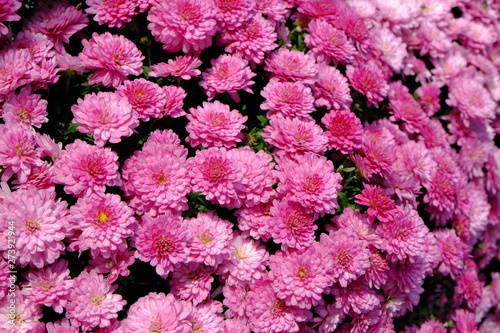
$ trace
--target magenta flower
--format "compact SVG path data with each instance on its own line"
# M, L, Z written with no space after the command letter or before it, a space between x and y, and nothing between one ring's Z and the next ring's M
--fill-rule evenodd
M161 87L155 83L144 79L145 78L140 78L133 81L125 81L124 84L119 86L116 91L116 94L121 97L125 97L132 107L133 110L141 120L148 121L151 117L158 119L163 116L165 103L165 93Z
M318 78L313 87L313 95L315 99L314 103L317 107L321 107L325 106L329 110L333 109L338 110L349 110L352 102L352 100L348 83L347 78L342 75L339 70L334 67L322 65L318 74Z
M80 254L84 251L90 249L92 259L100 255L107 259L116 252L122 252L127 249L128 245L126 240L133 235L133 228L136 223L133 210L120 200L120 196L107 193L102 195L98 195L94 194L78 199L77 203L70 208L70 215L68 219L71 224L72 231L78 233L78 240L70 245L71 250L79 249Z
M41 100L41 95L32 93L30 86L28 86L21 89L19 95L13 92L6 96L6 100L3 105L3 110L2 117L6 125L18 124L26 126L32 126L38 128L40 128L42 124L48 122L47 114L47 101L42 99Z
M127 317L122 323L120 330L124 332L149 332L153 330L164 333L171 333L182 332L185 330L190 314L190 307L187 306L187 303L179 301L171 294L166 295L162 293L151 293L138 299L135 303L131 305L127 313Z
M142 64L143 56L137 47L133 42L121 35L113 35L106 31L104 34L93 33L92 38L88 41L82 39L83 49L79 55L79 59L86 68L96 70L89 80L90 85L96 84L101 84L107 87L118 87L123 81L127 80L127 75L139 75L143 73Z
M2 74L0 77L0 100L5 100L5 96L22 86L33 81L34 71L34 65L31 54L28 50L24 49L7 48L0 51L0 71Z
M280 114L284 116L293 117L309 118L311 113L315 111L314 104L314 97L312 96L311 89L298 82L282 82L275 78L273 77L260 93L266 99L260 106L262 110L269 110L268 115Z
M156 267L156 271L161 277L166 278L171 271L180 264L186 262L189 254L189 249L187 245L190 239L187 223L178 215L168 213L154 218L147 215L142 216L142 223L138 228L132 240L132 246L137 249L135 256L142 261L147 262Z
M296 161L286 158L281 159L277 167L278 186L277 191L279 195L286 196L291 200L299 203L310 213L323 216L326 213L333 213L338 208L337 197L337 193L342 190L341 182L342 178L339 174L334 171L333 163L325 157L310 153L296 156Z
M124 25L126 23L130 22L133 16L137 14L136 9L136 2L132 0L114 0L110 1L104 0L86 0L86 5L90 7L86 8L86 13L90 14L94 14L94 21L98 22L100 26L107 23L110 28L115 27L120 30Z
M333 276L329 274L333 267L333 261L327 249L320 247L319 243L315 243L308 248L303 252L299 252L291 250L287 251L279 251L274 255L270 257L269 265L270 271L269 275L273 282L272 286L278 298L283 299L288 306L296 306L303 309L308 309L312 306L317 306L321 302L323 292L333 284L334 280Z
M272 224L273 217L270 214L270 208L273 202L271 200L266 203L257 204L257 205L249 207L243 207L235 212L235 215L238 219L238 227L242 232L242 234L245 238L250 236L255 239L262 239L265 243L272 237L269 228Z
M288 18L291 9L294 3L281 0L261 0L256 2L256 9L264 15L270 20L276 22L284 22L286 18Z
M135 262L134 251L130 251L128 249L124 251L119 251L113 252L109 258L103 258L101 255L93 259L89 259L89 264L86 268L87 271L95 270L98 274L107 274L107 279L109 283L113 283L120 276L127 276L131 273L128 268L130 266Z
M217 21L215 20L216 10L212 2L207 2L203 0L162 0L156 2L150 10L147 18L150 23L148 27L155 39L163 44L163 48L169 52L176 52L181 51L185 53L192 53L198 54L204 49L208 47L212 44L212 37L217 33Z
M380 296L377 295L375 290L370 288L364 278L361 277L353 281L347 286L341 286L335 285L331 289L331 294L335 296L335 306L338 310L343 311L344 314L349 314L351 309L356 314L367 313L380 306L381 302Z
M229 221L221 219L211 212L205 213L199 212L196 218L186 219L191 236L191 240L188 245L190 252L188 258L188 262L194 262L203 263L208 266L216 267L230 257L230 250L229 246L233 236L232 225Z
M437 271L444 276L449 274L453 277L457 276L465 267L464 262L468 255L468 247L457 235L453 229L438 229L433 232L436 238L438 247L439 247L441 254L441 259Z
M52 169L53 175L53 179L56 184L61 184L65 185L64 189L66 193L73 194L77 197L83 197L92 193L105 193L106 186L116 186L121 184L120 177L118 171L118 155L109 148L99 148L78 139L74 143L68 144L56 160Z
M22 6L22 1L18 0L2 0L0 3L0 36L8 34L9 28L3 23L10 21L17 21L22 18L17 14L17 10Z
M49 333L79 333L79 327L71 325L70 321L66 318L63 318L62 320L54 322L50 322L46 324L46 332Z
M363 127L359 118L352 112L348 110L343 110L339 111L332 111L326 114L320 121L325 125L326 129L325 134L328 139L329 149L335 149L339 151L343 154L352 154L356 150L360 149L362 144L362 133Z
M378 103L384 100L388 93L389 87L381 70L373 63L369 61L369 63L360 65L355 67L348 65L346 68L346 74L353 87L367 97L368 102L368 106L373 104L378 108Z
M265 70L272 73L272 77L275 77L281 81L299 82L308 85L314 84L318 73L318 67L313 57L297 50L289 50L285 48L281 48L271 54L265 61Z
M77 129L82 133L89 133L93 135L95 142L98 147L103 147L106 142L115 143L120 142L122 137L132 135L133 131L139 124L136 114L133 112L132 105L128 102L126 98L121 97L114 93L110 92L98 92L97 95L93 93L85 95L84 99L78 99L77 104L72 106L71 110L74 116L73 123L79 124Z
M215 0L213 1L216 11L216 18L220 26L225 30L235 30L248 20L255 7L255 0Z
M200 75L201 71L197 69L202 63L200 59L192 55L187 55L183 56L178 56L174 59L169 59L167 63L160 63L151 66L152 71L149 74L149 76L154 77L169 77L167 76L179 77L185 80L188 80L192 77L196 77Z
M213 103L203 102L203 107L199 106L196 108L190 108L190 113L185 117L190 121L186 126L189 135L186 139L194 149L201 145L206 148L214 146L219 147L225 146L228 147L235 147L237 143L242 141L244 137L242 131L245 127L244 122L249 118L241 115L237 110L230 110L229 106L218 101L214 101Z
M223 332L224 321L224 317L222 314L222 303L213 300L209 300L209 301L203 304L199 304L195 307L193 307L187 326L189 331L202 333Z
M370 252L365 241L361 240L351 229L340 229L340 230L321 235L320 243L327 248L330 254L333 258L333 266L331 272L335 282L337 282L344 288L359 277L363 275L370 266L369 260L370 256Z
M33 332L40 333L45 332L44 328L45 324L38 321L42 318L42 307L34 303L30 298L26 297L16 285L14 290L12 292L14 297L6 297L0 300L0 331L8 333ZM11 304L15 304L15 319L10 318L11 310L7 307ZM10 303L12 299L14 303Z
M6 250L9 248L7 242L10 223L7 222L13 221L16 232L16 264L24 267L29 264L38 268L54 263L60 255L64 251L65 247L62 241L65 237L67 206L66 202L56 199L56 193L52 190L44 190L32 188L25 190L18 190L5 197L0 203L0 218L2 222L1 232L3 233L4 239L0 243L1 250ZM7 252L5 251L3 256L7 257Z
M237 56L223 54L216 59L211 59L211 67L201 74L202 80L200 83L208 97L209 100L212 100L216 94L227 92L233 99L237 103L241 102L238 94L238 90L243 90L249 93L254 94L250 88L255 82L251 80L256 74L251 71L247 61Z
M117 318L117 314L123 307L127 303L121 296L113 293L119 286L113 286L101 275L94 272L89 272L83 271L79 276L74 279L68 304L66 307L66 316L73 324L80 325L83 330L89 330L95 327L105 328L110 325L112 320Z
M183 109L183 105L184 105L183 101L187 94L182 87L173 86L163 86L163 90L165 94L165 102L164 109L161 116L168 116L176 118L186 115Z
M195 306L209 298L212 283L214 279L211 275L216 270L212 267L208 267L198 263L190 262L187 264L183 264L171 273L171 279L169 283L171 287L171 293L183 300L192 302Z
M381 187L376 185L364 184L364 188L361 193L356 195L356 203L369 207L367 211L368 215L370 216L372 221L376 217L382 222L392 222L397 211L395 208L395 204L394 200L389 197Z

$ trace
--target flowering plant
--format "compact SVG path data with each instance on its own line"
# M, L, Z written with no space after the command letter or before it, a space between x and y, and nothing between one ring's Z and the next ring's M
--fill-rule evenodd
M132 0L40 1L0 0L0 259L0 332L258 332L405 332L500 332L500 1L465 0Z

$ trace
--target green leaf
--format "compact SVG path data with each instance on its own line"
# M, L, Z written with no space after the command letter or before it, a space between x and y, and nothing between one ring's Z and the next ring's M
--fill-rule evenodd
M357 169L355 168L357 167L348 167L350 168L345 168L340 171L342 172L349 173Z
M81 123L70 123L66 131L66 136L67 134L76 133L78 130L77 129L80 124Z
M266 126L269 122L267 118L263 115L257 115L257 118L260 122L260 127L262 127L262 128Z
M143 73L146 79L149 79L149 73L153 70L149 67L147 66L142 66L143 70Z
M348 200L346 194L342 192L339 192L337 193L339 205L343 208L348 206L349 205Z

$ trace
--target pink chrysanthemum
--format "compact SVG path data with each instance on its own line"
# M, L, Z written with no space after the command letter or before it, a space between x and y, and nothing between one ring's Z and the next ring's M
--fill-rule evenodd
M71 325L70 321L66 318L64 318L60 321L46 323L46 332L49 333L79 333L79 327Z
M474 313L470 311L463 309L457 309L452 316L452 318L455 322L456 327L451 330L451 333L469 333L467 332L475 333L479 332L476 321Z
M342 110L338 111L332 111L326 114L320 121L326 126L325 134L329 141L328 149L335 149L339 151L343 154L351 154L357 149L361 148L363 127L359 118L352 112L348 110Z
M21 89L19 95L13 92L6 96L6 100L2 107L3 108L2 117L6 125L19 124L40 128L42 124L48 122L47 114L47 101L42 99L41 100L41 95L31 93L31 88L28 86Z
M391 264L391 268L388 274L389 275L388 284L394 284L402 292L407 294L415 291L422 287L428 266L426 259L422 256L411 256L413 257L408 257L402 260L394 260Z
M300 205L294 202L290 201L285 197L282 201L275 200L272 207L270 209L270 213L272 217L267 227L275 243L282 243L282 249L286 251L289 247L301 250L305 250L314 243L315 236L314 232L318 227L314 224L315 218L310 214L306 213L305 209Z
M238 56L250 62L252 66L262 64L267 53L279 46L274 42L277 40L277 36L274 25L269 21L263 18L259 13L236 30L226 30L222 33L220 41L226 46L224 51Z
M245 22L249 20L254 9L256 0L214 0L213 2L216 9L216 18L219 24L223 29L228 30L234 30L239 27Z
M133 210L120 200L120 196L107 193L103 195L92 195L78 199L77 203L71 207L69 219L73 231L78 233L78 240L70 246L71 250L79 249L80 254L84 251L90 249L92 258L96 258L99 254L105 258L109 258L114 252L126 250L128 246L126 240L133 235L133 228L136 222Z
M191 188L190 183L191 180L188 172L187 151L179 144L164 142L156 142L148 140L141 151L138 151L131 157L125 161L122 171L122 175L124 182L123 187L126 197L130 199L129 204L139 214L147 213L152 216L165 213L170 210L175 211L181 211L187 209L187 199L185 195L190 192Z
M387 281L388 276L387 273L389 270L389 266L383 255L380 254L378 250L374 248L370 248L371 255L369 261L371 266L366 270L365 274L365 278L371 288L376 287L374 288L380 289Z
M23 183L27 181L31 171L32 166L40 166L41 164L39 158L41 154L39 150L35 150L35 137L30 129L16 125L8 126L0 123L0 164L6 169L2 175L2 181L7 181L12 175L16 174L20 183Z
M407 45L403 41L401 37L397 37L388 27L374 28L370 32L371 36L373 36L374 48L374 52L378 53L381 62L388 67L388 71L400 74L404 66L404 62L408 54Z
M288 1L284 0L261 0L256 2L256 9L264 15L270 20L276 22L284 22L289 15L293 4Z
M106 142L115 143L120 142L123 136L129 136L133 134L133 129L139 125L137 115L133 112L132 105L128 102L127 98L121 97L115 93L109 92L98 92L97 95L93 93L85 95L84 99L78 99L77 104L72 106L71 110L74 116L73 123L77 123L79 132L92 134L95 142L98 147L103 147Z
M331 289L331 294L335 296L335 306L338 310L343 311L344 314L349 314L351 309L356 314L367 313L380 306L381 302L380 297L376 294L375 289L369 288L368 284L364 278L361 277L351 282L347 287L335 285Z
M224 316L222 314L222 303L213 300L209 300L209 301L203 304L199 304L198 306L194 307L189 318L189 321L187 326L189 331L195 332L206 333L223 333L224 320Z
M227 309L224 315L229 318L235 317L243 318L245 315L245 309L247 305L247 297L249 292L254 286L254 284L241 283L237 283L233 285L225 284L222 289L222 292L224 296L223 304Z
M209 100L213 99L217 93L221 93L228 92L235 102L239 103L240 99L237 90L243 90L249 93L254 94L250 88L255 82L251 80L256 74L252 72L248 66L248 62L240 57L224 54L219 57L219 58L211 60L211 67L201 74L203 80L199 84L204 88Z
M41 33L35 32L28 30L24 30L17 34L16 38L12 42L11 46L20 49L25 49L29 51L32 56L32 59L34 62L39 64L43 59L50 59L56 56L56 52L54 50L54 46L53 42L49 40L47 36Z
M454 297L458 304L461 304L464 299L469 309L476 309L480 304L482 298L483 292L483 286L481 281L479 280L477 272L474 270L463 270L456 278L457 285L455 289L455 293Z
M94 259L89 259L89 264L86 268L87 271L95 270L98 274L107 274L107 279L110 284L117 280L119 276L127 276L131 273L128 267L132 265L135 261L134 253L128 249L124 251L119 251L113 252L109 258L103 258L101 255Z
M367 211L368 215L372 217L372 219L376 217L382 222L391 222L396 214L395 203L385 192L384 189L376 185L364 184L364 188L361 193L356 195L356 203L369 207Z
M243 173L243 177L236 188L237 194L242 204L246 206L250 206L269 201L271 197L275 195L275 191L272 187L275 182L275 178L273 174L274 164L271 155L261 150L255 153L250 147L246 146L239 149L233 149L228 152L228 155L231 160L235 161L239 168Z
M232 285L239 283L244 284L253 282L261 279L266 273L266 268L269 258L269 254L266 248L262 243L255 241L250 238L245 238L235 232L235 234L230 245L231 257L219 266L217 273L221 275L225 280L227 284Z
M9 230L8 227L11 226L15 228L16 238L16 254L15 259L17 264L23 267L29 264L38 268L54 263L60 255L64 251L65 247L62 241L65 237L67 206L66 202L56 199L56 193L52 190L44 190L31 188L26 190L18 190L5 197L0 204L0 218L2 222L1 232L3 233L4 239L0 243L0 248L5 251L9 248L7 242ZM3 252L7 258L7 251Z
M107 23L110 28L115 27L120 30L124 25L126 23L130 22L133 16L137 14L136 9L136 2L131 0L86 0L86 5L89 6L85 11L89 14L94 14L94 20L100 25Z
M374 63L370 62L371 63L364 64L354 67L349 64L346 68L346 74L353 87L367 97L368 103L369 106L373 104L378 108L378 102L383 101L389 91L389 87L382 72Z
M449 94L446 103L451 106L457 107L460 112L460 117L467 128L472 120L478 120L482 123L494 118L496 104L491 98L491 96L484 86L479 82L477 80L465 78L458 78L449 83Z
M248 326L243 319L235 318L231 318L229 319L225 319L223 323L224 323L224 332L222 333L230 333L234 332L245 333L251 333L251 332Z
M403 86L401 81L391 83L390 87L389 98L390 103L389 105L391 117L389 118L392 122L403 121L403 127L406 132L411 133L419 133L426 125L428 121L428 116L422 109L418 103L408 91L406 87Z
M166 278L171 271L181 263L186 262L189 254L189 249L187 245L190 239L190 236L186 222L179 215L167 214L152 218L146 214L142 218L142 223L138 228L132 240L132 246L137 249L135 256L142 261L147 262L156 267L156 271L161 277Z
M313 95L316 99L314 103L317 107L321 107L325 106L329 110L333 109L340 110L349 109L352 102L352 100L347 79L341 74L339 70L331 66L323 66L320 66L320 68L318 75L318 79L315 83L313 90Z
M415 177L419 182L425 183L431 180L432 176L436 171L437 164L433 159L430 153L424 145L410 140L406 143L397 147L395 151L395 160L393 166L393 171L406 178Z
M200 192L205 195L207 199L222 206L232 209L241 206L236 190L243 177L243 171L240 169L235 161L229 158L227 149L213 147L206 150L197 151L196 155L191 161L191 169L193 192Z
M351 41L347 39L345 32L336 28L331 24L324 20L320 19L309 21L308 28L309 34L306 35L304 40L307 46L315 57L318 63L323 63L328 65L332 60L336 66L339 62L345 64L353 61L356 50Z
M327 224L326 229L329 233L338 229L349 229L353 231L360 239L366 241L368 245L378 247L380 242L380 237L376 235L374 226L370 222L369 218L366 213L361 214L358 210L354 211L351 207L347 207L343 209L341 214L333 217L332 221L336 226L328 225Z
M85 68L96 70L89 80L90 85L96 84L101 84L107 87L118 87L123 81L127 80L127 75L139 75L143 73L142 64L144 57L134 43L122 35L113 35L106 31L104 34L93 33L92 38L88 41L82 39L83 49L79 56L79 58Z
M238 219L238 228L242 231L242 235L246 237L250 236L255 239L262 239L265 243L271 238L270 229L271 221L273 218L270 214L270 209L272 205L273 201L268 201L268 202L249 207L244 207L236 211L235 215Z
M178 56L174 59L169 59L167 63L160 63L151 66L152 71L149 74L149 76L154 77L165 77L170 76L179 77L185 80L188 80L192 77L196 77L200 75L201 71L197 69L202 63L200 59L192 55L187 55L183 56Z
M237 110L230 110L229 106L218 101L214 101L213 103L203 102L203 107L199 106L196 108L190 108L190 114L185 115L189 122L185 127L189 135L185 140L194 148L201 146L206 148L214 146L219 147L225 146L228 147L235 147L237 143L242 141L244 137L242 131L245 127L244 122L249 118L241 115Z
M260 108L263 110L269 110L268 115L279 114L284 116L293 117L310 118L309 114L315 111L314 104L314 98L311 93L311 89L298 82L282 82L275 78L272 78L260 93L266 100L261 104Z
M439 97L440 93L440 88L435 85L431 83L429 83L421 86L422 87L417 88L415 92L419 98L418 101L423 110L424 110L430 118L440 109L440 101Z
M194 262L203 263L208 266L216 267L225 260L229 258L230 252L229 245L233 237L232 225L229 221L221 219L211 212L205 213L200 212L196 218L186 219L187 224L192 237L189 246L190 252L188 258L188 262Z
M340 230L332 232L328 234L321 234L320 242L323 247L327 248L330 254L333 258L333 266L330 274L332 274L334 281L339 283L344 288L357 278L364 274L366 270L370 267L369 259L371 255L366 242L362 240L350 229L340 229Z
M278 80L283 81L299 82L308 85L314 84L318 73L318 67L313 57L297 50L289 50L285 48L280 48L268 57L265 62L265 70L272 73L272 77L276 77Z
M327 149L327 144L328 140L320 126L316 124L313 120L306 118L304 119L283 117L275 115L269 118L270 125L266 126L261 134L270 145L276 147L276 153L283 151L293 156L299 154L303 154L309 152L314 153L319 155L323 155Z
M342 190L341 182L342 178L339 174L334 171L333 163L322 156L318 156L312 153L307 153L303 155L296 156L296 161L289 159L283 159L278 165L278 186L277 191L279 195L286 196L292 201L299 202L308 212L322 216L326 213L333 213L338 208L337 199L337 193Z
M422 219L419 215L417 211L406 206L404 207L398 206L397 211L394 215L393 222L389 223L382 223L378 225L377 232L382 239L381 248L389 254L387 256L391 261L402 260L409 257L420 256L425 245L425 236L429 231Z
M165 333L170 333L183 332L186 328L191 311L187 304L178 300L171 294L166 295L162 293L151 293L140 298L133 304L130 307L127 314L127 318L123 320L119 332L148 332L155 331Z
M140 78L133 81L125 81L124 84L119 86L116 91L116 94L121 97L125 97L139 118L144 121L148 121L150 117L157 119L163 116L165 101L165 92L160 86L153 82L144 79L144 78Z
M0 300L0 331L7 333L19 333L24 332L45 333L44 324L38 321L42 318L42 310L41 306L34 304L32 300L24 295L19 289L17 284L12 292L14 297L6 297ZM15 304L13 313L12 308L8 308L13 304Z
M25 49L20 49L8 48L0 51L0 73L3 73L0 76L0 100L5 100L5 96L14 91L19 87L33 81L34 65L30 52Z
M94 193L105 193L106 185L111 186L120 185L121 181L118 171L118 155L109 148L99 148L78 139L73 143L68 144L56 160L53 167L53 179L56 184L65 184L64 189L66 193L73 194L77 197L82 197Z
M60 260L50 266L47 266L42 269L32 269L22 274L28 280L22 284L23 290L22 288L23 294L30 298L34 303L53 308L56 313L63 313L65 307L69 299L69 294L73 286L73 282L70 278L70 273L67 260Z
M198 263L190 262L187 264L183 264L171 273L171 279L169 283L171 287L171 293L185 301L192 302L195 306L209 298L211 286L214 279L211 275L216 270L212 267L208 267Z
M3 0L0 4L0 36L8 34L9 29L3 22L13 21L17 21L22 18L17 14L17 10L21 7L23 1L17 0Z
M176 118L186 115L183 109L184 101L183 101L187 94L183 88L172 85L163 86L163 90L165 94L165 102L164 109L161 116L168 116Z
M322 293L333 284L334 278L330 273L333 267L333 260L330 256L328 249L322 248L318 243L316 243L303 252L289 251L278 251L275 255L270 256L269 265L270 271L269 275L273 282L272 286L278 297L284 300L286 305L291 306L296 306L303 309L308 309L312 306L317 306L322 299Z
M26 25L26 29L35 32L41 33L47 36L54 44L56 50L60 51L64 50L63 42L69 44L69 39L78 31L86 27L89 22L87 15L77 8L65 2L56 2L49 10L40 3L33 15Z
M440 229L433 232L437 241L437 244L441 251L441 261L437 269L438 272L444 276L450 274L453 278L460 273L465 268L464 261L467 257L468 253L467 245L459 238L453 229Z
M10 270L8 261L1 258L0 261L0 299L4 300L2 299L7 295L10 284L10 282L8 279L11 270Z
M253 290L249 292L246 310L249 328L253 331L262 333L285 332L299 332L298 322L306 322L312 318L312 314L308 309L304 309L294 306L287 306L284 300L278 298L272 287L272 282L268 279L259 281L257 286Z
M204 49L208 47L212 44L212 37L217 33L216 9L212 2L207 2L203 0L160 0L155 3L150 10L147 18L150 23L148 27L155 39L163 44L163 48L169 52L176 52L181 51L185 53L192 53L198 54Z
M73 324L80 325L83 330L89 330L95 327L105 328L110 325L112 320L117 318L117 314L127 302L121 296L113 293L119 286L113 286L101 275L94 272L89 272L83 271L79 276L74 279L68 304L66 308L66 316Z

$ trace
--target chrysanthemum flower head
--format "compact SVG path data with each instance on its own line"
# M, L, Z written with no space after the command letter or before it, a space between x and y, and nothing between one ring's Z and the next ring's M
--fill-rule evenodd
M39 64L45 59L51 59L55 57L56 53L54 50L54 43L45 35L39 32L34 32L30 30L23 30L17 34L16 38L12 42L11 46L20 49L25 49L29 51L32 56L32 61L37 64Z
M385 193L384 189L376 185L365 184L363 189L360 194L356 194L356 203L369 207L367 211L368 215L372 217L372 218L377 217L380 221L385 222L391 222L396 212L395 206L395 202Z
M235 147L237 143L242 141L245 135L240 131L246 127L242 124L249 118L241 115L237 110L230 110L229 106L218 101L212 103L208 102L203 102L203 106L198 106L196 109L191 107L190 112L186 117L190 122L185 126L189 134L186 140L195 148L201 145L206 148L213 146L222 147L220 146Z
M110 325L112 320L117 318L117 314L127 302L120 295L112 293L118 288L112 285L101 275L94 272L89 272L83 271L79 276L74 279L68 304L66 307L66 316L75 324L79 325L85 330L89 330L95 327L105 328Z
M338 111L332 111L326 114L320 121L325 125L326 129L325 133L328 139L328 148L337 150L344 154L351 154L357 149L361 148L362 138L362 131L363 127L359 118L352 112L348 110L342 110Z
M457 276L465 267L464 262L467 256L468 250L467 245L459 238L454 230L450 229L438 229L433 232L437 241L437 244L441 251L441 260L437 270L441 274L445 276L449 274L453 277Z
M115 27L120 30L124 25L126 23L130 22L133 16L137 14L135 1L129 0L86 0L87 7L86 13L95 15L94 20L100 25L107 23L110 28Z
M380 306L381 302L381 297L377 295L375 290L369 287L365 277L360 277L353 281L346 287L336 284L331 288L331 294L335 296L335 307L346 315L352 312L359 315L370 312Z
M40 94L32 94L30 86L26 86L20 90L19 95L13 92L6 96L6 100L2 107L3 108L2 117L7 125L14 124L18 124L40 128L42 124L48 122L47 114L47 101L42 99Z
M150 262L151 265L156 267L156 272L165 279L171 271L181 263L186 262L189 254L189 249L187 245L190 236L186 222L177 214L168 213L154 218L147 215L143 216L142 223L138 228L132 240L132 244L137 250L135 256L139 259L145 262Z
M346 66L346 74L354 89L364 94L368 100L368 105L374 104L378 108L378 102L383 101L389 91L389 87L382 72L373 62L368 62L370 63L360 65L355 67L350 65Z
M320 65L319 69L318 78L313 88L313 95L316 99L314 103L318 108L324 106L330 110L332 109L339 110L349 109L352 102L352 97L351 97L347 78L342 75L339 70L332 66Z
M176 296L186 301L192 301L195 306L204 301L209 297L211 285L214 279L211 275L215 271L215 267L206 266L202 264L193 262L186 263L188 264L183 264L171 273L171 279L169 283L171 287L171 292Z
M117 251L113 252L109 258L105 258L100 255L93 259L89 259L89 265L85 268L88 272L94 270L100 274L106 274L107 279L110 284L117 280L119 276L127 276L130 274L130 270L127 268L135 262L134 251L127 250L121 251Z
M140 120L147 121L151 117L158 119L163 115L165 100L165 93L161 87L154 82L146 80L143 77L132 81L125 81L123 85L120 85L116 91L116 94L121 97L125 97Z
M185 80L188 80L192 77L196 77L200 75L201 71L197 69L202 63L200 59L192 55L185 55L183 56L178 56L174 59L169 59L167 63L160 63L151 66L152 71L148 73L152 77L166 77L168 76L179 77Z
M94 32L90 40L82 40L83 48L82 52L79 54L79 58L83 65L88 69L95 69L94 73L89 80L90 85L96 84L101 84L107 87L118 87L122 82L126 80L128 75L139 75L143 73L142 64L144 57L134 43L122 35L112 35L109 31L100 35Z
M6 297L0 300L0 331L8 333L31 332L41 333L45 331L44 327L45 325L38 320L42 318L42 307L36 304L28 297L24 295L16 284L15 287L11 292L13 293L12 297ZM12 304L15 304L13 311L8 306Z
M217 33L216 9L213 3L202 0L162 0L156 2L150 10L147 18L150 23L148 27L155 39L163 44L163 48L169 52L177 52L182 50L185 53L193 53L198 54L204 49L208 47L212 44L212 37Z
M0 100L5 100L5 96L14 91L19 87L33 81L34 71L35 66L29 51L25 49L8 48L0 51L0 73L3 73L0 77Z
M202 80L199 85L204 88L209 100L212 100L216 94L221 93L228 92L235 102L239 103L240 99L238 94L238 90L243 90L249 93L254 94L250 88L255 82L251 80L255 75L248 66L248 62L238 56L224 54L216 59L211 60L211 67L201 74Z
M17 10L21 7L22 3L20 0L3 0L0 4L0 35L7 35L9 31L8 27L3 22L13 21L17 21L22 18L17 14Z
M301 83L297 82L283 82L273 77L260 93L266 100L261 104L260 108L264 110L269 110L268 115L278 114L289 117L295 117L306 118L310 117L309 114L315 111L314 104L315 101L310 88L305 86Z
M162 87L165 94L165 104L161 116L168 116L176 118L186 115L183 109L184 99L187 95L184 89L180 87L172 85L167 85Z
M275 77L281 81L285 81L300 82L307 85L311 85L315 82L318 72L318 66L312 56L304 54L303 52L296 50L289 50L285 48L281 48L271 54L265 61L265 70L272 73L272 77Z
M24 267L29 264L38 268L54 263L63 251L65 247L62 241L65 237L65 226L67 211L67 203L58 199L56 201L56 195L54 191L49 189L45 190L33 188L25 190L18 190L5 197L0 204L0 218L2 222L2 232L6 238L0 244L3 251L8 249L7 239L9 222L13 221L16 232L16 264L20 265Z
M271 238L270 230L269 228L271 224L272 217L270 214L270 207L272 206L273 200L267 202L248 207L243 207L235 212L235 215L238 219L238 228L242 231L242 235L246 237L250 236L255 239L261 239L266 242Z
M291 9L293 5L292 3L284 0L261 0L256 2L256 9L264 15L270 20L276 22L284 22L289 15Z
M82 133L89 133L93 135L95 142L98 147L102 147L108 140L111 144L120 142L122 137L132 135L133 129L139 125L137 115L133 112L132 105L128 102L127 98L121 97L115 93L109 92L99 92L96 94L86 94L83 100L78 98L77 104L73 105L71 110L74 116L73 123L78 123L78 130Z
M234 30L240 26L245 22L249 20L250 15L254 10L256 0L214 0L214 5L216 9L216 18L218 22L221 27L227 30Z
M74 143L68 144L55 161L53 169L53 179L56 184L61 184L65 185L64 189L66 193L73 194L77 197L82 197L91 193L105 193L106 185L111 186L121 185L121 181L118 171L118 155L109 148L102 148L88 144L78 139Z

